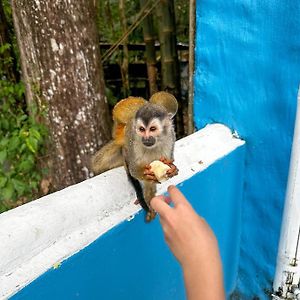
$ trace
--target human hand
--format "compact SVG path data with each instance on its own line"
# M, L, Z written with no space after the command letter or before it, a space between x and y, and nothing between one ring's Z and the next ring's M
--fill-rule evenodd
M225 299L223 286L222 269L217 240L213 232L204 219L197 214L181 192L174 186L169 186L168 190L170 197L161 196L157 196L152 199L150 203L152 207L160 216L160 220L165 237L166 242L177 259L182 266L183 270L187 289L188 299ZM174 203L174 207L169 206L170 201Z
M190 204L179 190L174 186L170 186L168 190L170 198L163 196L157 196L152 199L150 203L152 207L160 216L160 221L165 235L165 239L171 250L182 266L193 263L205 257L213 248L217 247L217 241L212 231L204 219L199 216L194 210ZM174 203L174 208L170 207L167 203L172 202Z

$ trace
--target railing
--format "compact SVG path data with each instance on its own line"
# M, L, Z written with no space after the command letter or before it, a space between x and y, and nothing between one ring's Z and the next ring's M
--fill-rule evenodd
M67 299L73 298L91 299L103 294L103 299L151 299L155 294L155 299L184 299L184 289L180 269L164 242L158 219L146 225L139 206L134 205L135 194L128 182L123 168L118 168L100 175L7 212L0 215L0 298L6 299L14 294L14 299ZM234 288L238 265L242 194L243 187L244 142L231 133L228 128L220 124L209 125L198 132L176 142L175 153L175 163L179 170L179 175L158 186L158 193L164 193L169 184L176 184L183 191L197 211L206 218L214 230L219 241L224 269L227 294Z

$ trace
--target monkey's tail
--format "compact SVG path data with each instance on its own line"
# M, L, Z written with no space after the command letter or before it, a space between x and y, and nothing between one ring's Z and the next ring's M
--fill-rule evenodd
M122 146L115 143L115 141L113 140L104 146L98 151L94 155L91 160L91 168L95 175L100 174L106 171L123 165Z

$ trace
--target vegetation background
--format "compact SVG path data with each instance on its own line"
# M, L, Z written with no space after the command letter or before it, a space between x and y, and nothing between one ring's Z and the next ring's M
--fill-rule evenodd
M186 110L187 92L183 79L187 67L188 51L188 1L180 0L144 1L131 0L79 1L48 4L44 1L0 0L0 213L49 193L93 176L88 169L88 163L90 156L110 139L111 124L109 111L117 101L130 95L148 97L156 90L166 90L174 93L181 103L181 110L176 124L179 137L186 133L184 122ZM175 64L171 68L164 62L171 57ZM58 34L57 26L62 20L66 20ZM61 85L63 76L68 78L68 83ZM71 42L78 39L78 46ZM135 26L127 37L126 33ZM141 9L148 4L148 9ZM49 23L43 21L49 18Z

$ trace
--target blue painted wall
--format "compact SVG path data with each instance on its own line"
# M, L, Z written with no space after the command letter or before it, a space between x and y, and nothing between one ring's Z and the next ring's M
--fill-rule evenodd
M247 143L243 216L243 227L237 299L270 299L266 295L271 288L275 267L284 197L287 180L296 106L297 90L300 80L300 2L293 0L237 0L233 1L223 0L198 0L197 5L196 20L197 24L196 35L195 107L195 121L198 129L208 123L221 122L237 130Z
M166 246L158 219L149 224L145 224L143 213L139 213L131 222L125 221L67 260L57 269L50 270L15 295L12 299L45 299L67 300L72 299L101 299L118 300L122 299L143 300L150 300L185 299L185 294L181 271L180 267ZM196 210L205 217L216 233L220 246L225 275L225 281L227 294L234 290L236 281L238 265L241 225L241 202L243 186L243 172L245 152L245 146L242 146L204 171L184 182L179 187L188 198Z

